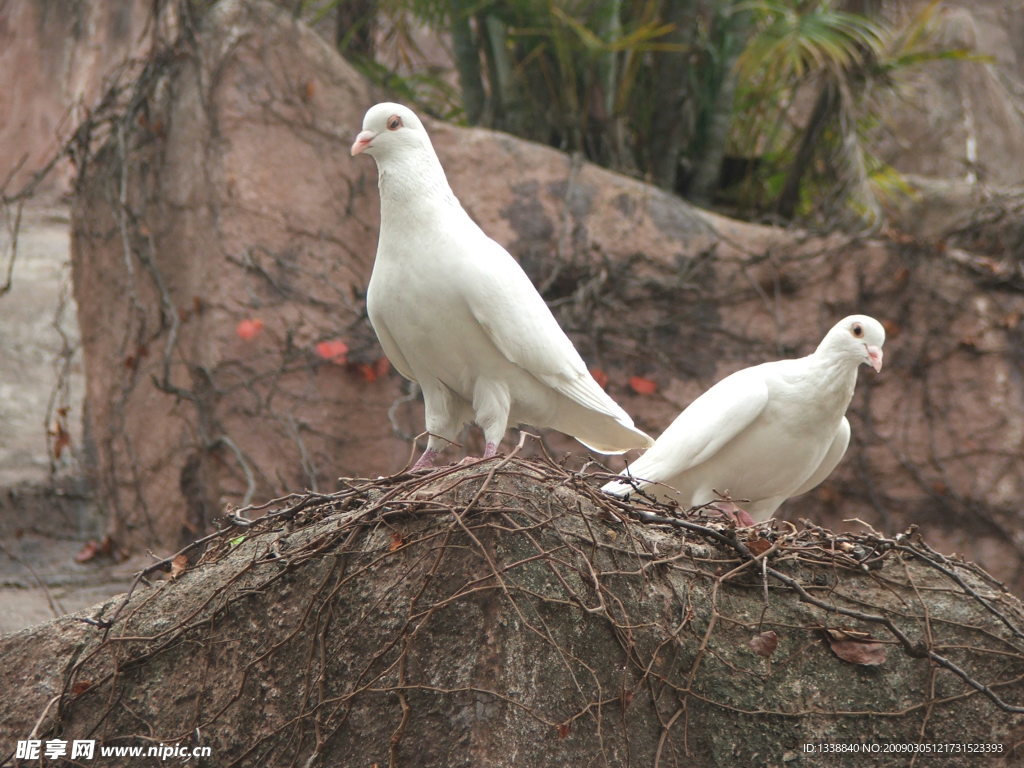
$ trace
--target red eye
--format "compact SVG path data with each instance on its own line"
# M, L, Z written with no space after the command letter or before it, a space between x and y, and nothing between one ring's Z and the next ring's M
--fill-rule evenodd
M397 115L392 115L387 122L387 126L388 130L394 131L403 126L403 122L401 117Z

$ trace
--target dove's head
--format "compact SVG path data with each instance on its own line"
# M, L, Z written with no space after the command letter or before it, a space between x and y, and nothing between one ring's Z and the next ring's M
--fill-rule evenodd
M843 319L830 330L820 345L819 350L826 349L832 354L869 365L877 372L881 371L883 360L882 348L885 338L885 330L881 323L867 315L852 315Z
M401 149L431 147L425 128L417 116L410 108L396 103L385 102L377 104L369 109L364 118L361 131L356 137L351 149L352 156L364 153L372 156L379 162Z

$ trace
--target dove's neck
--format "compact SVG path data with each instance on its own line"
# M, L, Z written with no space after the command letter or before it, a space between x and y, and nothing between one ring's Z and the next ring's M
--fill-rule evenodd
M399 222L406 226L426 225L436 220L439 211L446 209L462 211L461 206L450 187L439 160L431 148L424 147L417 150L404 153L400 156L383 159L378 169L382 224L389 220Z
M811 372L810 380L815 382L815 386L821 393L823 402L835 404L836 408L844 412L852 399L858 375L859 361L843 355L838 355L832 350L820 348L807 358Z

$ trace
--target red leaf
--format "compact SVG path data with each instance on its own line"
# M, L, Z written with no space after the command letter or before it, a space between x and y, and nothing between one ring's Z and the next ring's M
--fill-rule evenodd
M651 395L657 391L657 383L647 378L636 376L632 376L629 381L630 386L637 394L644 395Z
M569 732L570 728L570 723L562 723L557 726L558 739L562 739L566 738Z
M235 330L237 336L243 340L247 341L256 337L263 330L264 324L262 320L258 319L245 319L238 323Z
M77 680L73 685L71 690L72 696L79 696L93 686L93 680Z
M106 556L113 556L113 542L109 535L98 542L94 540L89 540L75 556L75 561L81 563L90 561L101 555Z
M597 368L591 368L589 371L592 376L602 389L606 388L609 380L608 374L603 369Z
M391 541L389 545L389 552L393 552L399 548L405 543L400 533L396 531L391 531Z
M348 345L344 342L340 340L327 340L318 343L315 348L318 355L323 359L336 364L342 365L347 362Z
M875 666L880 665L886 661L888 649L886 645L875 641L868 633L828 629L825 633L830 646L834 653L841 659L850 663L868 666Z
M765 658L771 657L774 653L778 644L778 639L777 634L773 631L767 631L755 636L749 641L749 645L752 650L759 655Z
M99 544L93 540L89 540L75 556L75 561L81 563L87 562L98 556L99 552Z

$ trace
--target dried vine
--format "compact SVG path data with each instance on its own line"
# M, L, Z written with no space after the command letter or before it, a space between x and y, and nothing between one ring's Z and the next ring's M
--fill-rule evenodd
M702 710L797 723L875 722L882 733L909 722L930 738L964 706L994 725L1024 711L1024 610L999 584L970 564L938 555L914 530L894 537L776 524L736 530L711 508L687 512L640 498L628 504L598 491L607 472L570 470L546 458L522 459L513 455L420 473L346 482L334 493L296 494L229 513L222 530L141 572L134 591L87 620L96 634L68 668L61 700L41 718L44 733L87 728L109 742L146 732L153 742L187 741L231 727L267 685L289 700L289 712L224 758L224 765L302 765L339 758L371 712L391 736L376 752L382 764L402 765L430 712L476 699L511 713L556 742L578 731L613 765L631 728L654 766L680 764L708 747ZM872 705L830 690L820 706L776 698L773 687L802 673L811 682L821 669L799 666L828 646L828 630L890 652L880 668L903 688L897 695L882 685ZM141 694L149 681L173 678L181 663L200 658L217 690L185 695L166 717ZM545 658L548 680L535 690L522 686L523 665L507 647L482 640L492 632L531 649L530 657ZM442 650L454 632L482 633L472 672ZM752 655L743 640L769 631L782 638L778 654ZM258 635L240 640L236 633L256 615L266 624ZM757 706L735 686L742 683L766 698ZM158 571L174 571L171 581L149 584ZM233 648L227 667L216 648ZM646 710L656 721L633 721ZM182 572L183 557L195 564Z

